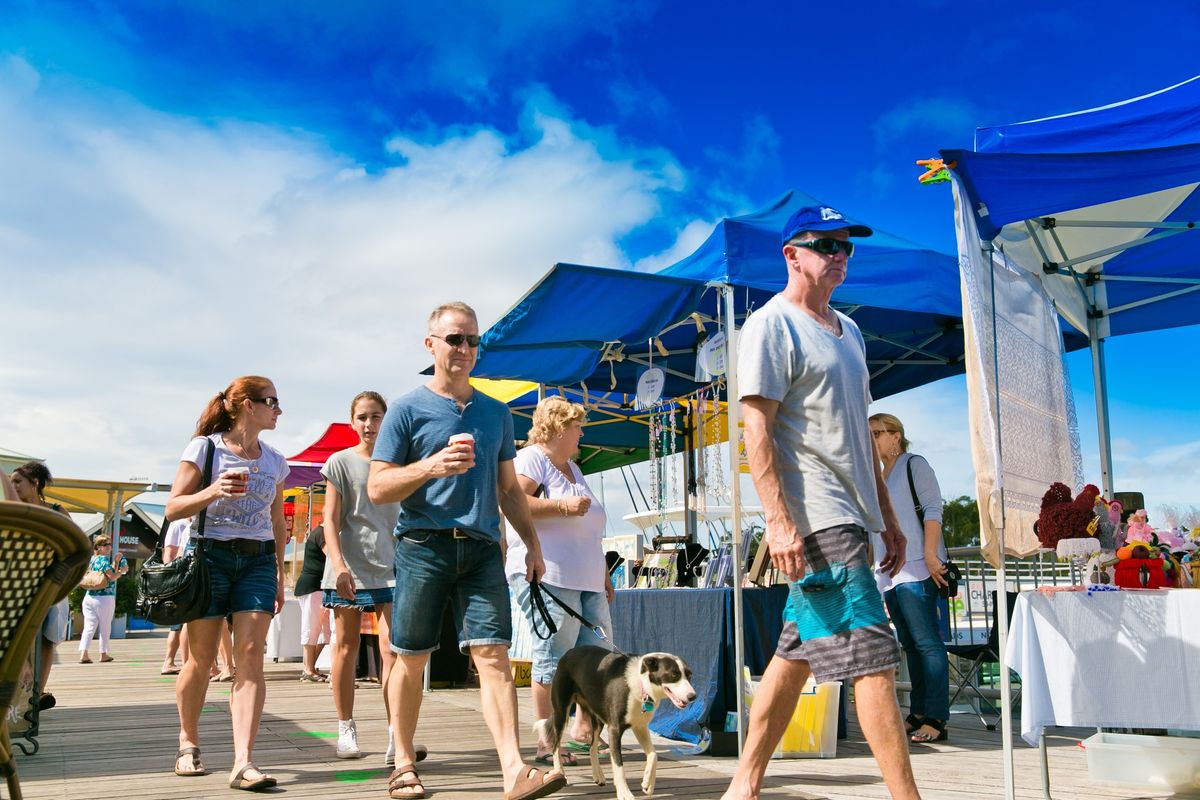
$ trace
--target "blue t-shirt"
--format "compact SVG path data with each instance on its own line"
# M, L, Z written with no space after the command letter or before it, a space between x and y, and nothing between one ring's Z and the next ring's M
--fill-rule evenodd
M104 572L113 568L110 556L96 555L90 559L88 570ZM89 590L85 593L94 596L110 596L115 595L117 584L117 577L111 580L106 588L102 590ZM119 558L118 567L127 567L127 561L123 555Z
M398 536L409 530L460 528L482 539L499 542L500 536L497 484L499 462L515 459L514 431L511 415L506 405L478 391L474 392L472 400L460 411L455 400L437 394L424 385L390 403L372 454L372 461L384 461L404 466L424 459L445 448L454 434L469 433L475 437L475 466L463 474L433 479L425 483L399 504L401 508L394 533Z

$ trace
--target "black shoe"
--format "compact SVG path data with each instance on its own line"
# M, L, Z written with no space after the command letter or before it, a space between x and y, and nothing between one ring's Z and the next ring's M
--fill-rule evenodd
M44 711L55 707L57 702L55 696L49 693L43 693L32 703L37 707L39 711Z

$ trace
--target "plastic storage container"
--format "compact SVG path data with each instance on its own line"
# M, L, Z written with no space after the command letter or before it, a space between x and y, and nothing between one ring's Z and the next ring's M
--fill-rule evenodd
M837 753L837 729L841 682L835 681L818 684L810 682L803 689L787 728L772 758L835 758Z
M1180 791L1188 789L1200 789L1200 740L1187 738L1100 732L1083 741L1087 756L1089 774L1095 781L1129 784Z

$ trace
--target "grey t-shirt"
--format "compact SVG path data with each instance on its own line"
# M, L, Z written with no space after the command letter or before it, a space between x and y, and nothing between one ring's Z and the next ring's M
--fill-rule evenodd
M868 422L868 407L871 401L863 337L854 321L837 311L843 335L833 334L793 303L777 295L749 317L741 331L737 362L740 398L758 396L779 402L774 431L776 464L788 509L801 536L842 524L858 524L870 532L883 529L873 461L875 457Z
M395 586L393 566L394 540L392 533L400 511L400 503L376 505L366 496L370 462L349 448L333 454L321 469L321 473L338 493L341 503L341 515L338 521L339 539L344 560L358 589L375 589ZM321 583L323 589L336 589L336 580L332 560L327 560Z

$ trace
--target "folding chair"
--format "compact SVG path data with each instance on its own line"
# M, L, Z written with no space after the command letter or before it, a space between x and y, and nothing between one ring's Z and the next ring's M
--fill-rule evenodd
M80 581L89 562L92 549L82 531L67 517L50 509L23 503L0 501L0 610L0 721L0 771L6 778L10 799L21 800L22 796L9 734L10 713L30 648L36 643L43 621L51 606L66 596Z
M945 648L949 654L957 657L959 661L951 660L950 665L956 674L957 690L950 699L951 708L964 690L970 690L978 698L977 714L987 730L995 730L1000 717L1000 708L980 692L979 680L983 666L990 664L998 664L1000 660L999 647L997 592L993 590L990 594L992 606L992 622L986 643L966 645L949 645ZM1018 593L1006 591L1007 601L1007 617L1010 624ZM982 709L984 703L996 714L996 721L990 722L985 718ZM1016 703L1019 697L1019 688L1012 698L1012 703ZM964 668L960 665L962 660L970 663Z

